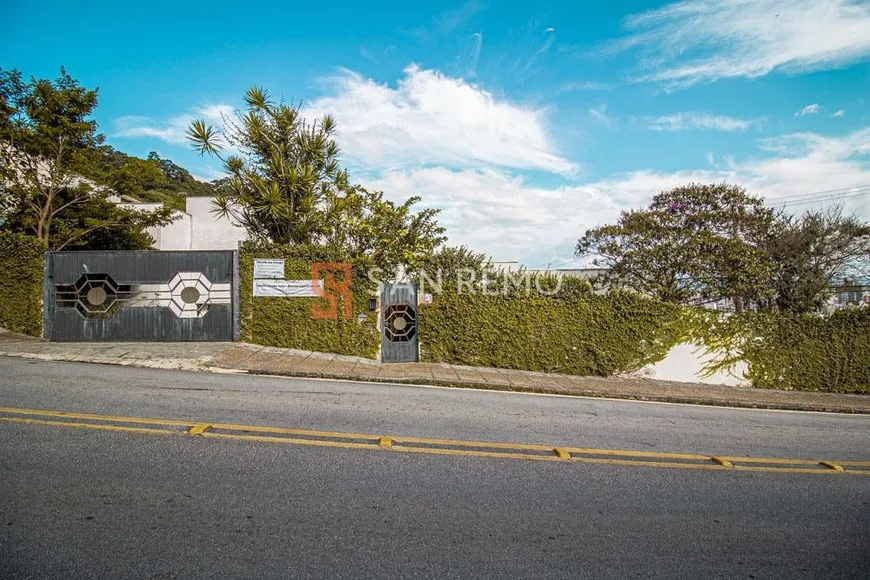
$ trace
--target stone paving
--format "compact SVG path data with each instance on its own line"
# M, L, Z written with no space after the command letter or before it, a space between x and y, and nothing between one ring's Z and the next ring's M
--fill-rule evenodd
M707 385L638 378L572 376L518 370L472 367L439 363L384 363L364 358L238 343L52 343L0 330L0 355L41 360L84 362L182 370L257 374L435 385L485 389L511 390L555 394L725 406L870 414L870 396L792 391L781 391L719 385Z

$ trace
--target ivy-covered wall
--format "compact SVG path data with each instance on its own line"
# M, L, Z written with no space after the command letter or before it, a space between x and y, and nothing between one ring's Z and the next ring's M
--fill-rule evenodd
M0 293L5 297L0 304L0 326L12 331L41 337L43 322L42 306L43 292L43 264L44 248L38 240L32 236L0 231Z
M368 310L368 298L375 295L376 285L368 281L366 264L352 262L351 290L352 294L352 317L346 320L343 315L343 300L339 300L337 319L313 319L312 304L317 301L326 306L327 300L320 298L253 297L253 262L255 258L285 258L285 278L303 280L312 278L311 262L343 262L342 256L317 247L297 246L258 246L247 243L240 252L240 287L241 340L262 345L376 358L380 342L377 326L377 314Z
M579 375L607 376L634 371L663 359L674 345L691 339L720 354L711 368L725 366L742 359L749 365L748 376L754 387L849 393L870 393L870 308L845 310L826 316L787 316L770 313L748 313L739 317L681 308L627 292L592 293L584 283L568 281L554 296L513 291L507 296L457 290L447 285L419 310L420 361L529 370ZM248 244L240 253L242 340L258 344L376 358L379 342L376 314L368 310L368 298L375 295L376 285L367 279L367 265L353 262L352 319L320 320L312 319L312 304L317 298L252 297L253 258L285 258L287 279L310 279L313 261L342 261L341 256L310 247L258 247ZM41 293L41 268L37 286ZM41 252L34 264L41 266Z
M709 318L693 325L692 332L696 334L698 341L721 353L710 369L724 367L740 359L748 364L747 376L755 387L791 390L870 394L870 308L851 308L837 311L828 315L786 315L770 313L748 313L744 315L715 319Z
M756 388L870 394L870 308L841 310L826 316L813 315L791 316L774 313L749 313L739 316L673 306L626 292L613 292L598 296L570 282L560 293L550 297L533 292L529 295L489 296L447 288L429 304L420 306L421 360L425 361L582 375L607 376L636 370L663 359L671 348L680 342L691 341L705 346L716 355L707 370L711 372L742 360L748 364L747 377Z
M421 345L421 360L426 361L582 375L610 376L616 373L636 370L647 364L661 360L680 338L681 321L676 307L628 292L612 292L605 295L596 295L579 285L566 284L558 294L549 297L538 293L488 296L481 293L459 292L449 288L434 297L432 304L420 306L419 326Z

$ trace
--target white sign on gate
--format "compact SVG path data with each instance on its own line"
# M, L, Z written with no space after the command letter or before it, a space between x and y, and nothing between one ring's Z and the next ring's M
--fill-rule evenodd
M256 297L314 297L322 295L323 284L323 280L318 280L318 285L321 290L319 294L315 292L312 280L290 280L268 279L255 279L253 282L253 295Z
M254 279L280 279L284 278L285 266L285 259L254 259Z

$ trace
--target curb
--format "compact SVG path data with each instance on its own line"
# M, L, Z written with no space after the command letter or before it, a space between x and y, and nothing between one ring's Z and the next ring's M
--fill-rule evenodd
M0 357L5 357L52 362L72 362L164 370L275 377L321 379L383 384L470 389L485 391L551 395L632 401L709 406L726 408L815 412L861 415L870 415L870 395L864 405L855 406L821 403L800 403L757 401L664 394L658 394L652 391L642 394L620 392L616 390L599 390L579 388L570 389L562 388L532 387L439 380L435 379L401 378L392 377L383 379L355 376L350 374L296 371L278 371L243 369L219 366L211 355L194 359L176 359L168 358L150 359L108 357L64 356L42 353L11 352L0 349Z
M772 403L762 402L754 403L732 400L707 399L700 397L692 397L650 394L641 396L622 393L578 389L570 391L565 390L530 387L518 387L506 385L489 385L477 383L466 383L458 381L425 380L409 378L405 379L389 379L363 378L337 374L241 370L224 369L224 372L234 372L254 376L321 379L414 386L429 386L499 392L552 395L572 397L677 404L743 409L773 410L861 415L870 415L870 400L867 407L858 408L834 405L821 405L790 403Z

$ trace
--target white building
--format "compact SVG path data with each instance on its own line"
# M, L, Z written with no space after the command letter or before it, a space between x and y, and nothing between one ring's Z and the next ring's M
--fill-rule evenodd
M158 250L228 250L237 249L240 242L248 238L245 228L231 222L228 218L218 217L212 213L212 197L187 197L185 212L175 212L176 220L166 226L149 228L148 232L155 240L154 247ZM129 202L124 199L118 199L119 205L149 211L160 208L162 204L154 203Z

